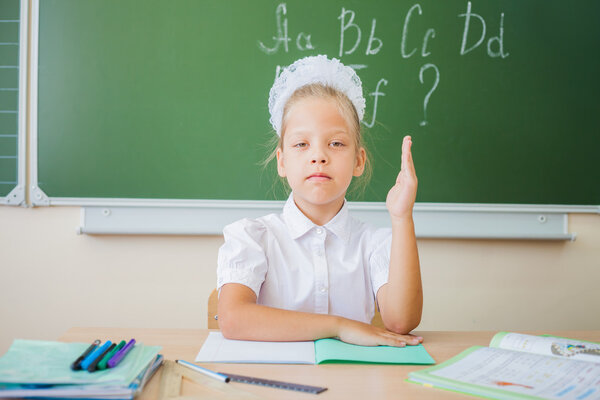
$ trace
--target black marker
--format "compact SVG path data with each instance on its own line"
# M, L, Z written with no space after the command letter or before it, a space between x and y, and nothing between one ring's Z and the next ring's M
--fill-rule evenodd
M74 361L71 365L71 369L74 370L80 370L81 368L81 362L102 342L99 340L95 340L85 352Z
M111 351L112 349L116 347L116 343L113 343L101 353L88 367L87 369L90 373L96 371L98 363L103 359L105 355Z

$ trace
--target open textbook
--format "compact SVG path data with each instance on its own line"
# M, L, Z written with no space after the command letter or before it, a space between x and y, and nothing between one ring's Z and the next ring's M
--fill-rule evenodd
M224 338L220 332L211 332L194 361L199 362L246 363L312 364L319 364L327 362L351 362L393 364L434 364L435 362L422 345L402 347L374 346L361 346L345 343L335 339L322 339L314 341L294 342L276 342L254 341L231 340Z
M435 387L496 399L566 399L583 400L600 399L600 344L551 336L537 336L514 333L500 332L493 337L489 347L475 346L468 349L451 359L436 366L410 373L408 381Z

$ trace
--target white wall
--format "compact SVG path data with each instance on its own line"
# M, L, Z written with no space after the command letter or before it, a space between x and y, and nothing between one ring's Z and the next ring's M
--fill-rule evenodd
M218 248L223 240L221 236L93 236L76 234L80 212L79 207L48 207L34 208L0 207L0 354L4 353L14 338L55 339L72 326L201 328L206 326L206 305L208 296L216 281L215 267ZM468 240L418 240L426 304L420 330L493 330L600 329L600 215L570 215L570 231L579 233L576 242Z

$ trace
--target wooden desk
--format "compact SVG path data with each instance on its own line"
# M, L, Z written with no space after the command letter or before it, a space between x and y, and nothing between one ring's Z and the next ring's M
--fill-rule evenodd
M231 373L317 386L328 387L327 391L317 395L263 387L238 383L231 383L240 389L254 393L268 399L373 399L464 399L473 397L405 382L409 372L421 369L428 366L400 365L328 364L320 365L229 364L199 364L209 368ZM167 329L84 328L71 328L59 340L69 342L90 342L97 338L117 340L133 338L148 345L161 345L164 357L171 360L182 359L193 362L210 330ZM482 331L478 332L432 332L422 331L416 333L424 338L424 346L437 363L444 361L473 345L487 346L495 332ZM520 332L534 334L548 334L590 341L600 342L600 331L541 331L539 332ZM139 399L157 399L161 371L159 370L146 387ZM195 384L186 382L182 388L182 395L193 396Z

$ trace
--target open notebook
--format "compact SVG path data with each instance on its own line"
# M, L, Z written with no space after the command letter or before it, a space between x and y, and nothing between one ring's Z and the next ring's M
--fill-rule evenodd
M583 400L600 399L600 344L551 336L537 336L508 332L500 332L494 336L489 347L473 346L454 357L436 366L409 373L409 381L431 387L435 387L495 399L532 399Z
M435 362L422 345L412 346L407 346L403 348L386 346L361 346L345 343L335 339L321 339L316 341L296 342L269 342L230 340L224 338L220 332L211 332L194 361L199 362L240 363L270 363L293 364L319 364L329 362L368 363L403 364L434 364Z

